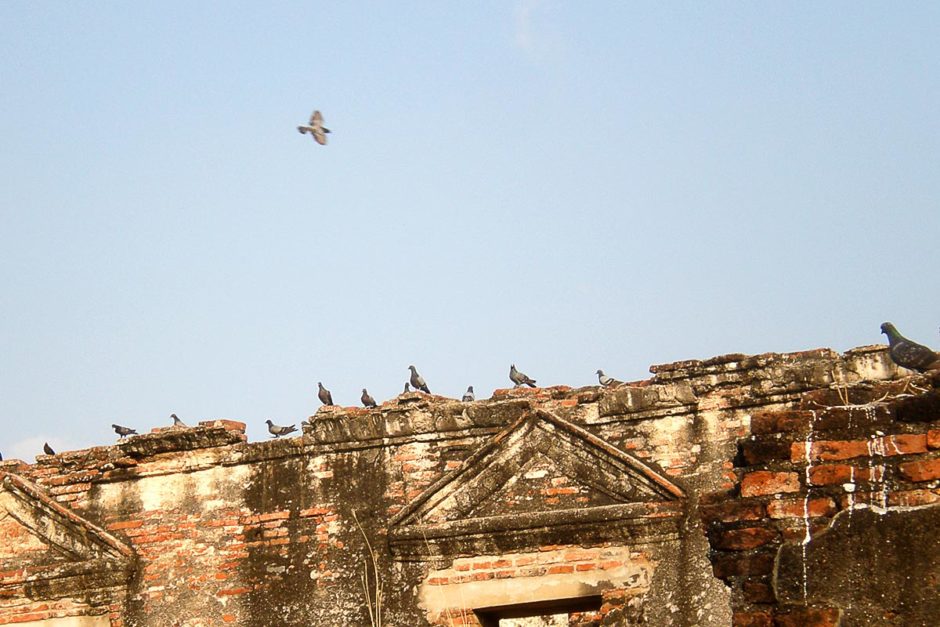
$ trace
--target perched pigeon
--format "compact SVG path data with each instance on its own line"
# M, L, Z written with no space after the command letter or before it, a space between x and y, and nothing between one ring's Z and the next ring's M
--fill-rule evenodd
M296 431L295 425L283 426L275 425L269 418L266 422L268 426L268 431L276 438Z
M3 461L2 453L0 453L0 461Z
M315 141L321 145L326 145L327 143L326 134L332 132L323 126L323 118L321 113L318 110L313 112L308 125L302 125L297 127L298 131L302 134L310 132Z
M532 379L525 374L517 370L514 364L511 367L509 376L515 385L513 387L518 387L523 384L533 388L536 387L536 381Z
M136 430L116 424L112 424L113 430L119 435L121 439L126 438L126 436L133 434L137 434Z
M405 382L404 386L403 393L404 394L410 393L411 391L410 387L409 382Z
M170 416L173 420L173 426L176 427L187 427L187 425L182 421L178 417L175 413L170 415Z
M44 443L43 450L46 455L55 455L56 453L48 443Z
M373 408L377 407L377 404L373 397L370 396L366 388L363 388L361 397L361 401L365 407L369 408Z
M430 394L430 391L425 381L421 375L419 375L414 365L410 365L409 368L411 371L410 383L416 390L420 390L426 393Z
M462 400L464 402L471 402L475 401L475 396L472 384L471 386L468 386L466 393L463 395Z
M602 387L615 387L622 384L622 382L615 379L606 375L603 370L599 369L596 373L598 377L599 382Z
M319 387L318 396L320 401L325 405L330 406L334 405L330 391L324 387L322 383L318 381L318 389Z
M940 369L940 355L927 347L914 342L902 336L891 322L886 322L881 325L881 332L888 336L889 344L889 354L892 360L898 365L919 372L923 372L933 369Z

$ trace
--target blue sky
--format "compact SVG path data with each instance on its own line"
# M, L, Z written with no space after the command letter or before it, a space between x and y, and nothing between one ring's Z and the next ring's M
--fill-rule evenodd
M340 404L355 405L364 385L380 401L399 393L413 362L436 393L457 397L472 383L480 398L507 384L510 362L544 384L594 384L596 368L627 380L646 378L649 364L738 352L792 351L827 346L840 350L883 341L878 325L890 319L909 337L940 348L940 247L940 5L933 3L652 3L523 1L451 3L0 3L0 246L0 312L0 453L32 459L45 439L62 449L110 443L112 421L148 430L175 412L188 422L222 417L247 421L252 440L266 437L263 421L297 422L317 410L316 383L322 380ZM325 148L295 130L316 107L334 132Z

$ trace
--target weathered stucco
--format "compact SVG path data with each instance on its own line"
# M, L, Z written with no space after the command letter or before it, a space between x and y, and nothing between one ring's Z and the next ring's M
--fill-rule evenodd
M112 446L39 457L36 464L0 461L0 622L82 625L368 625L379 616L383 625L486 625L528 614L563 616L569 625L737 625L916 624L934 611L939 568L935 551L916 552L937 528L940 433L934 380L897 371L882 347L866 347L841 355L825 349L789 354L739 355L653 366L653 378L608 390L596 387L498 390L491 399L468 403L418 393L404 394L373 410L323 407L305 423L302 437L247 443L242 423L218 419L190 429L159 429ZM872 599L877 590L893 586L896 592ZM870 585L856 586L860 573L868 573Z

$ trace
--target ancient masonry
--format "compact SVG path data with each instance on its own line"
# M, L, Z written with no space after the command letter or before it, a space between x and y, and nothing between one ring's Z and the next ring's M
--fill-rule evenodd
M247 443L242 423L217 419L190 429L160 429L115 445L40 457L31 465L16 460L0 462L0 624L64 626L347 625L660 625L697 626L938 625L940 618L940 379L897 370L881 345L839 353L824 349L789 354L739 355L654 366L652 378L613 389L561 387L497 391L491 399L469 403L416 393L404 394L375 409L323 408L304 425L303 437Z

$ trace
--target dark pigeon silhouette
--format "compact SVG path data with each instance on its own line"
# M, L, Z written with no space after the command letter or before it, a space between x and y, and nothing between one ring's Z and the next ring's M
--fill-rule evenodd
M121 440L132 434L137 435L136 430L116 424L112 424L113 429L120 437Z
M275 425L269 418L266 422L268 426L268 431L276 438L286 435L290 433L296 432L296 428L294 424L287 426L281 426Z
M321 145L327 145L326 134L332 132L323 126L323 115L316 109L311 116L308 125L302 125L297 127L298 131L302 134L309 132L315 141Z
M622 384L622 382L606 375L603 370L599 369L595 372L597 373L599 382L602 387L614 387L618 386Z
M527 385L530 387L536 387L536 381L525 374L517 370L514 364L511 367L509 376L515 385L513 387L518 387L521 385Z
M368 408L373 408L377 407L377 404L373 397L370 396L366 388L363 388L361 397L361 401L364 406Z
M44 443L43 450L46 455L55 455L56 453L48 443Z
M411 372L410 382L411 386L417 390L420 390L426 393L430 394L430 391L425 381L421 375L419 375L414 365L410 365L409 368Z
M330 406L334 405L331 393L328 389L325 388L321 382L318 382L318 397L322 404L325 405Z
M462 402L471 402L475 401L475 396L472 384L470 387L469 385L466 392L462 398Z
M940 369L940 355L927 347L912 341L901 335L892 323L886 322L881 325L881 332L887 335L889 343L889 354L893 362L902 367L919 372L936 369Z
M411 391L410 387L409 382L405 382L404 386L403 393L404 394L410 393Z
M187 426L180 418L179 420L178 416L174 413L169 416L173 419L173 426L176 427L187 427Z

